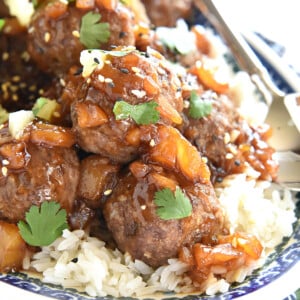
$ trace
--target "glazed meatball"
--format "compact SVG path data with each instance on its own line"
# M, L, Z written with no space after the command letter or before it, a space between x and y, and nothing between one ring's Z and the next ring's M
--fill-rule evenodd
M162 266L171 257L177 257L179 249L188 243L197 241L213 245L216 236L225 230L223 218L214 190L209 180L209 174L196 149L173 128L159 126L158 128L153 128L149 134L155 139L151 146L151 151L146 154L143 160L151 163L136 161L129 166L129 170L124 172L120 179L111 196L105 204L104 209L104 214L108 227L112 233L119 249L130 253L134 259L139 259L154 267ZM167 188L174 192L179 186L192 205L192 213L188 216L179 219L171 218L167 220L160 217L157 211L157 206L154 201L157 191Z
M79 177L79 161L75 152L72 148L58 146L54 147L46 146L45 141L41 137L41 129L32 131L26 134L20 139L13 139L8 133L6 125L1 131L0 146L1 167L0 180L0 219L11 222L17 222L25 217L25 214L32 205L39 205L44 201L48 201L53 200L59 202L69 213L72 211ZM40 136L41 145L35 137ZM50 131L44 132L45 137Z
M60 76L68 71L71 66L78 65L80 53L85 47L80 41L79 36L82 17L91 11L101 15L101 22L105 23L109 23L109 29L110 35L108 41L98 45L103 49L110 49L112 45L134 45L135 39L134 39L132 15L129 9L128 9L120 3L116 6L108 9L103 6L95 6L88 9L77 8L74 3L65 4L61 1L57 0L55 1L44 1L38 8L33 16L29 29L28 50L40 68L42 70Z
M152 23L156 26L174 26L176 22L179 18L187 18L191 11L192 1L190 0L151 0L141 0L145 4L146 10Z
M275 150L268 145L267 141L270 136L270 128L266 125L255 128L250 126L241 116L231 100L226 96L218 96L214 93L210 91L206 91L201 96L203 101L210 101L212 104L212 109L210 114L200 119L194 119L190 117L187 110L184 111L186 118L184 124L183 134L192 144L196 146L202 156L207 157L209 166L212 173L212 182L220 181L227 175L245 172L249 166L260 173L259 178L267 180L275 179L278 167L277 163L272 157Z
M68 100L71 104L71 117L79 146L87 152L99 154L116 162L125 163L131 161L138 155L140 146L140 126L130 118L117 120L113 111L115 103L122 100L131 105L137 105L151 101L155 101L158 105L157 109L160 114L160 122L171 124L180 124L182 120L179 113L182 109L182 98L178 90L181 84L177 76L170 70L162 56L158 52L151 50L150 54L143 55L137 51L123 49L103 54L96 51L87 54L92 60L94 70L90 70L88 75L84 67L82 78L77 78L77 82L67 82ZM94 61L100 63L95 65Z

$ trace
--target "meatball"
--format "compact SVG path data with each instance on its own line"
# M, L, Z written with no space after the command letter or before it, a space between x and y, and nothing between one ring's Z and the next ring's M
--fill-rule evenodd
M152 23L156 26L174 26L176 22L179 18L187 18L191 11L192 1L190 0L142 0L146 8L146 10Z
M179 113L182 109L183 103L181 95L178 91L180 84L178 77L171 71L166 62L160 54L153 50L144 55L132 49L123 48L113 51L107 53L96 51L90 53L86 52L87 60L92 59L93 71L88 64L84 66L83 73L84 77L76 79L77 83L71 82L67 83L68 100L71 104L71 116L78 143L85 151L98 154L117 162L124 163L130 162L138 155L140 146L140 126L130 118L117 120L113 110L116 102L122 100L131 105L137 105L151 101L155 101L158 105L157 109L160 114L160 122L171 124L180 124L182 120Z
M8 134L6 125L1 131L0 136L0 162L1 166L0 181L0 219L10 222L17 222L25 217L25 214L32 205L39 205L44 201L54 200L60 203L62 207L71 212L73 208L79 176L79 161L76 153L72 148L59 146L49 146L45 144L45 138L40 145L35 137L41 134L41 130L24 134L21 139L14 139ZM43 134L45 135L49 134L49 130Z
M220 181L227 175L245 172L249 166L260 173L259 179L270 180L275 179L278 167L277 163L272 157L275 150L268 145L267 141L270 136L269 127L266 125L255 128L250 126L241 116L231 100L226 96L218 96L210 91L206 91L201 96L203 101L207 100L212 102L212 110L209 115L199 119L192 119L186 109L184 112L186 116L184 124L183 134L192 144L196 146L202 156L207 157L209 166L212 174L212 182Z
M167 262L170 257L176 257L180 248L196 241L213 245L217 235L226 230L222 213L212 185L209 179L209 172L196 149L174 128L162 125L148 128L144 134L150 138L149 147L140 161L136 161L130 164L129 168L122 173L119 180L110 197L104 204L104 214L107 224L120 250L129 252L133 258L142 260L153 267L157 267ZM178 187L187 196L192 206L192 211L190 215L177 219L171 217L169 220L162 219L158 214L154 199L157 192L166 188L174 192Z
M109 23L109 28L110 36L108 41L98 46L104 49L109 49L113 45L134 45L135 40L133 30L133 24L132 15L129 9L119 3L115 8L108 9L102 6L95 6L88 9L77 8L74 3L65 4L61 1L58 0L54 1L45 1L38 8L33 16L29 29L28 50L40 68L42 70L60 76L68 71L71 66L78 65L80 53L85 47L80 41L78 35L80 29L82 17L90 11L101 14L101 22L105 23Z
M222 233L223 219L212 185L209 183L204 184L199 182L194 184L181 179L178 174L168 171L163 168L150 164L146 164L136 161L131 164L128 171L121 178L114 190L112 195L105 204L104 214L108 227L112 233L118 247L121 251L130 253L134 259L139 259L152 266L157 267L166 263L169 258L173 257L177 257L179 249L183 246L197 241L211 244L218 233ZM193 208L191 216L180 219L162 220L157 213L157 207L154 201L155 193L162 188L169 187L174 191L176 186L180 186L186 196L190 199Z

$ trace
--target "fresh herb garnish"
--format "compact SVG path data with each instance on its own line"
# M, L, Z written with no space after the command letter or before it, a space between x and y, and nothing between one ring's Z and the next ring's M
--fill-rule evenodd
M110 33L109 29L110 27L108 23L100 23L101 17L100 13L95 13L90 11L82 17L81 23L80 34L80 42L85 46L88 48L98 48L102 44L100 43L105 43L109 41Z
M22 221L18 221L18 226L22 237L29 245L36 246L45 246L49 245L62 234L62 231L68 227L67 220L67 214L65 209L61 209L61 207L59 203L52 201L46 201L42 203L40 208L34 204L26 214L26 222Z
M59 104L55 101L57 100L53 100L43 97L41 97L37 99L32 109L32 111L35 117L38 117L45 120L50 121L54 112L58 109Z
M156 102L152 101L135 105L132 105L122 100L123 101L117 101L114 106L113 111L117 120L127 119L128 118L132 118L137 124L142 125L152 124L156 123L159 119L159 113L157 109L156 109L158 105Z
M31 0L32 4L34 8L37 8L38 4L38 0Z
M0 19L0 32L2 30L5 24L5 20L1 18Z
M192 207L191 203L189 199L178 186L177 186L174 194L169 188L165 188L156 192L154 196L154 202L158 207L156 212L159 217L164 220L179 219L187 217L191 215L192 211Z
M212 103L209 99L201 97L202 96L197 95L196 91L192 91L191 94L190 99L189 116L195 119L199 119L203 117L207 116L211 113L212 109Z

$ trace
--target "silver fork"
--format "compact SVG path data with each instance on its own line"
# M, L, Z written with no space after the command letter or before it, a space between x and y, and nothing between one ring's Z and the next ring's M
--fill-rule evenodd
M194 0L195 4L216 29L231 51L240 68L247 72L259 90L262 92L269 107L268 113L265 122L271 125L273 130L273 136L269 143L278 151L285 151L282 155L279 152L277 155L280 166L278 177L278 181L281 185L300 192L300 156L295 153L286 151L295 151L300 150L300 127L299 123L300 117L298 116L296 120L292 119L295 125L296 121L299 128L299 131L296 126L291 126L290 119L295 116L288 111L290 103L297 105L300 98L300 93L289 94L287 95L283 92L275 85L266 69L246 42L241 35L233 30L224 19L214 4L212 0Z
M284 187L294 191L300 191L300 155L295 153L296 152L288 151L286 152L276 152L275 156L279 163L280 167L278 173L278 179L277 179L279 184Z

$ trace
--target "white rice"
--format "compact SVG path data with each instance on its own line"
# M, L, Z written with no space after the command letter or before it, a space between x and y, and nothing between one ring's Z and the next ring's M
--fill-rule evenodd
M192 293L198 291L204 291L209 295L226 292L232 282L241 282L255 269L262 265L265 258L265 253L261 259L249 266L227 273L225 279L218 279L217 275L226 271L219 267L214 268L208 279L201 285L195 283L184 273L188 270L188 266L177 259L169 259L168 264L155 270L139 260L133 261L129 254L114 250L105 247L105 243L94 237L90 237L82 230L69 231L64 229L63 235L49 246L43 248L33 256L30 266L26 261L25 269L30 267L43 274L43 282L61 285L65 288L74 288L91 296L102 296L111 295L115 297L145 297L158 292L174 291L178 293ZM239 230L256 235L267 251L281 242L283 237L292 235L292 224L295 220L294 205L290 192L284 190L282 196L278 190L272 190L270 183L258 182L254 179L248 179L244 173L228 177L215 189L228 221L231 233Z

